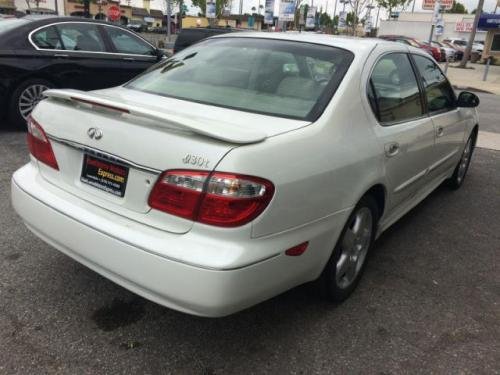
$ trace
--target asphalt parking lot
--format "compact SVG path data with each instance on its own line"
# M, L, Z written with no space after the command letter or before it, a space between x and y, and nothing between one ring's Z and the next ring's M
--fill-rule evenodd
M396 374L403 373L500 374L500 151L477 149L464 185L460 190L453 192L444 187L439 188L380 238L370 260L363 279L354 295L342 305L334 306L321 300L310 285L302 286L243 312L221 319L197 318L167 309L136 296L54 250L29 232L14 213L9 201L11 173L28 160L24 132L0 131L0 302L0 374L24 374L61 373L74 374L133 373L218 374L273 373ZM481 127L500 134L500 96L481 95Z

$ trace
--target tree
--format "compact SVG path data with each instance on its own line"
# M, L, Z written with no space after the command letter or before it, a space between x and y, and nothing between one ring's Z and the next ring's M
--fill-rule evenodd
M459 2L454 0L453 3L452 8L449 10L445 10L445 13L466 14L469 13L463 4Z
M378 0L378 2L379 6L387 10L389 15L389 19L394 9L396 9L400 7L404 7L410 4L413 0Z
M221 14L222 14L223 10L230 2L230 0L215 0L216 6L216 14L218 18ZM191 2L193 6L198 6L201 10L203 15L205 14L206 10L206 5L207 1L205 0L192 0Z
M352 15L353 27L353 35L355 34L356 30L356 26L359 20L359 18L360 14L364 11L366 7L372 1L370 0L349 0L349 3L351 7L353 16ZM349 14L346 16L349 17Z

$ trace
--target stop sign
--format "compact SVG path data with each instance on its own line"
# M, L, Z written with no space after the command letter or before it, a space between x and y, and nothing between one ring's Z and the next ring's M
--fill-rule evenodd
M115 5L113 5L108 8L107 15L110 21L115 21L119 20L121 16L121 12L119 7Z

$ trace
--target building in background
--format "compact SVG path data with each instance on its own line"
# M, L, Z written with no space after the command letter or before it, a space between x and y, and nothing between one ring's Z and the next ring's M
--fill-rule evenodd
M429 38L433 13L427 12L402 12L397 20L387 20L381 21L378 35L402 35L422 40L428 40ZM442 13L444 27L442 35L432 37L435 40L441 40L449 38L456 38L468 40L473 23L474 18L474 14L458 14ZM484 41L486 37L486 32L482 30L478 30L476 34L476 41Z
M108 16L108 12L110 7L119 7L121 15L119 22L121 24L127 24L132 16L132 7L126 5L120 4L119 0L110 0L106 1L102 1L96 2L90 1L90 17L96 19L101 19L106 20ZM64 0L65 11L65 15L69 16L84 17L84 8L83 1L79 0Z
M54 15L58 14L61 15L65 15L65 0L14 0L14 2L18 12L21 12L25 14L49 14Z
M484 47L482 57L485 58L492 56L496 58L497 60L500 59L500 14L494 14L482 13L479 20L478 28L483 30L487 32L486 37L484 43Z
M5 15L14 15L16 10L16 6L15 5L14 0L0 0L0 14Z

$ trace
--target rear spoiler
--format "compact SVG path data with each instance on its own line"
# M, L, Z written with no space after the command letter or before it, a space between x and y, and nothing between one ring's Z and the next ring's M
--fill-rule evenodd
M80 104L138 117L153 120L161 124L192 132L231 143L244 144L256 143L264 140L268 136L264 133L259 131L243 129L230 123L203 119L192 116L188 116L176 114L169 111L160 111L116 100L93 93L74 90L63 90L55 89L53 90L48 90L43 93L47 98L57 98Z

